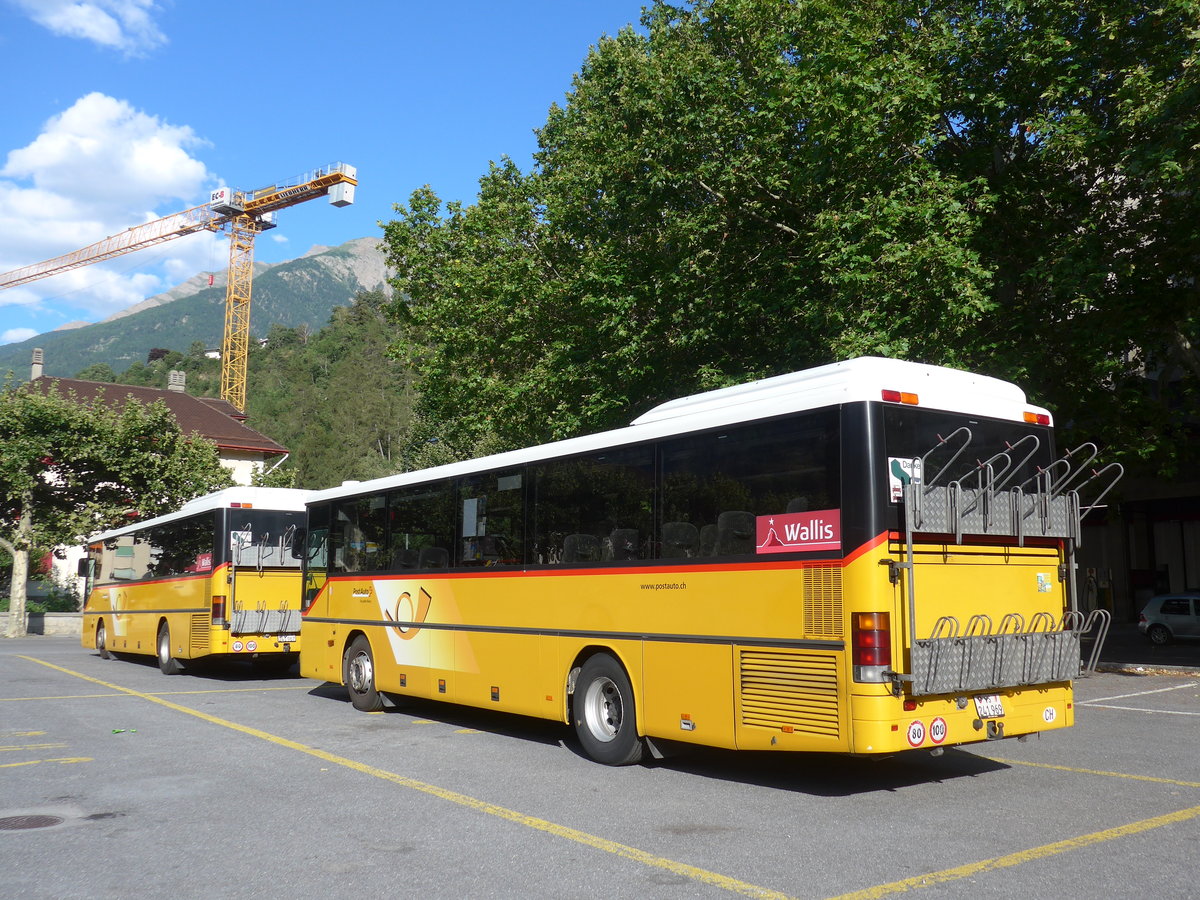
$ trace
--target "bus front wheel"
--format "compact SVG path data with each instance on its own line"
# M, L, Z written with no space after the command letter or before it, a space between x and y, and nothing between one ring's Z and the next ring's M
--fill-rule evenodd
M637 733L635 707L632 688L629 679L620 663L607 653L597 653L584 663L577 678L573 700L573 716L575 731L585 752L595 761L612 766L628 765L641 761L644 745Z
M179 674L182 670L182 663L172 655L169 627L165 621L160 626L157 637L157 656L159 667L163 674L170 675Z
M95 645L100 658L107 660L113 658L107 646L106 631L103 621L100 621L97 627Z
M383 699L375 687L373 658L369 641L365 636L360 634L350 644L343 658L343 682L347 688L352 705L359 710L369 712L380 711L383 707Z

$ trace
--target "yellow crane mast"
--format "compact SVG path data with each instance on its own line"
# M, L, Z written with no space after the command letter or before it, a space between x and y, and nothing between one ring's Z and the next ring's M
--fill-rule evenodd
M356 168L336 162L295 178L248 192L223 187L212 192L209 203L139 225L68 254L1 274L0 290L16 286L112 258L203 230L230 233L230 247L221 371L221 397L240 411L245 411L254 239L259 233L274 226L277 211L325 195L333 206L352 205L357 181Z

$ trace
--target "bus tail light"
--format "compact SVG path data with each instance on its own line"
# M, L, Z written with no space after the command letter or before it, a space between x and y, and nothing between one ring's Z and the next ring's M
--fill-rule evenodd
M222 625L226 624L226 595L212 595L211 612L211 620L213 625Z
M885 673L891 668L891 650L890 615L885 612L862 612L853 614L851 639L853 675L855 681L880 683L887 680Z
M1047 426L1051 424L1051 419L1049 415L1044 413L1039 413L1032 411L1025 411L1023 414L1024 421L1029 424L1045 425Z
M901 403L911 405L919 405L919 395L915 393L884 389L881 393L881 399L886 402Z

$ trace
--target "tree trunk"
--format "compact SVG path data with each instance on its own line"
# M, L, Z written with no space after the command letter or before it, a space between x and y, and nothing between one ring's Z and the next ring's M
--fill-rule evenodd
M13 560L10 594L8 627L5 632L6 637L21 637L27 635L27 624L26 607L30 546L32 534L32 521L28 502L22 502L22 510L14 541L8 548Z

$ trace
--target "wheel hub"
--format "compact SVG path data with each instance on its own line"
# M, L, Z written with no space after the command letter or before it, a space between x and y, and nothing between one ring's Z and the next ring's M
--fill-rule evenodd
M622 703L620 693L612 680L605 678L598 678L589 685L585 694L584 703L585 720L589 730L596 739L605 742L613 741L620 729L622 718Z
M373 671L370 657L364 653L360 653L349 660L348 672L350 687L357 692L361 693L369 690L373 682Z

